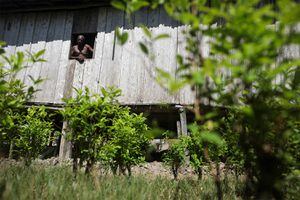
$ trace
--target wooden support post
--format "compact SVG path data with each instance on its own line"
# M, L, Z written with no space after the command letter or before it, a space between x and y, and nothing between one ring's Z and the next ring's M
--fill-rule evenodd
M181 128L181 122L180 121L176 121L177 129L177 135L180 136L182 135Z
M187 126L187 124L186 111L184 107L180 106L179 110L180 118L181 131L182 135L188 135Z
M66 135L68 131L68 122L66 121L63 122L62 134L60 143L59 158L60 161L66 160L70 158L71 158L72 146L70 141L67 141L66 136Z
M65 121L63 123L61 140L60 145L59 156L59 160L62 161L71 158L72 148L71 142L67 141L66 139L66 135L68 131L68 123L69 122ZM76 67L76 60L70 60L68 64L68 67L65 79L66 79L66 81L64 87L63 96L65 99L73 97L72 96L73 86L75 69Z
M180 129L180 133L179 131L178 136L186 136L188 135L187 126L187 122L186 111L184 107L180 105L175 106L179 109L180 122L178 123L177 121L177 129ZM189 165L190 160L189 157L189 152L187 149L185 152L186 157L185 160L186 165ZM181 128L178 128L179 127Z

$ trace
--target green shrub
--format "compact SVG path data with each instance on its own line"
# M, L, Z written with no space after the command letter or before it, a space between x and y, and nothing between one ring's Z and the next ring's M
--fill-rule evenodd
M184 164L187 158L187 156L188 138L186 137L181 137L177 140L172 140L173 142L169 145L171 145L169 150L168 151L164 156L163 161L164 159L165 164L169 166L173 175L175 180L177 180L180 167Z
M145 123L146 118L143 117L142 114L138 115L130 112L129 108L123 108L118 111L118 116L113 119L112 125L110 128L110 138L106 144L103 147L100 153L100 159L106 163L110 165L115 173L117 168L124 174L126 168L130 176L131 173L131 167L140 163L144 161L147 148L149 144L149 139L146 134L147 127Z
M47 117L48 113L45 111L45 107L41 106L42 107L32 107L27 109L27 114L17 114L18 124L18 133L14 141L17 148L17 154L25 159L25 165L30 165L32 160L38 157L53 138L50 137L54 129L53 128L52 122L47 121Z
M21 80L17 78L17 73L26 68L26 63L32 64L36 62L44 62L44 60L40 58L44 51L44 50L38 52L30 55L26 57L23 52L18 52L14 55L6 56L3 47L5 43L0 41L0 102L0 147L11 145L10 153L10 157L12 156L13 142L17 134L16 125L17 123L16 114L21 112L25 110L25 104L33 95L36 92L35 85L40 83L43 80L39 78L35 80L31 77L28 77L33 81L33 86L27 87Z
M194 124L189 126L190 133L189 138L188 149L190 157L190 162L195 171L198 176L198 179L201 179L202 175L202 166L209 164L213 161L220 162L220 157L225 155L226 144L223 138L221 138L219 134L215 131L216 128L209 120L208 123L201 126Z
M84 91L78 89L76 98L66 99L66 107L62 112L64 119L68 121L70 129L69 138L73 145L73 154L74 162L73 168L76 172L78 163L87 162L86 171L88 173L96 161L99 161L110 166L115 173L119 169L123 174L127 169L130 175L132 165L136 165L144 160L144 152L150 140L145 136L147 128L145 124L145 118L141 115L131 113L129 108L121 106L116 99L121 95L121 91L117 89L111 88L101 90L102 94L95 94L91 95L87 87Z

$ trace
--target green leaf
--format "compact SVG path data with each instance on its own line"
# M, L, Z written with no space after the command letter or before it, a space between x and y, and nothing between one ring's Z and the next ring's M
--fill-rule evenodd
M39 57L41 56L45 53L45 49L41 50L34 54L34 57L37 59L41 58Z
M123 45L127 42L128 38L129 37L127 32L125 32L121 33L121 30L118 28L116 28L116 34L118 41L119 44L122 45Z
M154 38L155 42L157 40L170 38L170 35L168 34L160 34L158 35Z
M6 42L2 41L0 41L0 47L2 47L6 45Z
M126 11L126 5L123 1L117 0L113 0L111 3L112 6L116 8L121 10Z
M200 133L200 135L203 141L206 142L217 145L217 146L221 146L225 144L224 143L223 139L219 136L220 135L214 132L210 132L204 131Z
M139 43L140 48L147 56L149 53L149 51L147 47L144 43L140 42Z
M141 0L137 1L133 1L129 3L130 8L130 12L134 12L142 8L143 7L147 6L150 4L146 1L144 0Z
M150 30L148 29L150 28L145 27L147 26L142 25L142 29L145 35L150 39L152 38L152 34Z

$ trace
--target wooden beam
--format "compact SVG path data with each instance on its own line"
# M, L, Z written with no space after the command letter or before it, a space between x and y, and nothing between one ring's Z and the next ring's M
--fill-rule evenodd
M62 161L71 158L72 148L71 142L66 140L68 139L66 137L68 132L70 131L68 126L68 122L64 120L63 124L61 140L60 147L59 156L59 160ZM73 85L74 79L74 74L76 62L72 60L71 62L70 60L68 67L68 71L66 74L66 81L64 86L64 90L63 97L66 98L71 98L72 96Z
M187 123L186 110L183 106L179 105L175 106L178 108L179 108L180 121L181 133L183 135L188 135L187 127Z
M180 123L176 125L178 126L176 127L180 127L180 133L179 131L178 136L186 136L188 135L187 126L187 122L186 111L185 107L184 107L181 105L176 105L176 109L177 107L179 112L180 118ZM189 165L190 161L189 154L189 152L186 148L185 153L185 164L188 165Z
M62 130L62 134L60 143L59 158L60 162L71 158L72 146L71 142L67 140L67 134L69 130L68 123L69 122L65 121L64 120Z

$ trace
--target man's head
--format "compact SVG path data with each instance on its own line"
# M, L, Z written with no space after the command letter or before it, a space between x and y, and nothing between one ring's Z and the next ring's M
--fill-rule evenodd
M80 45L84 45L85 43L85 37L82 35L78 35L77 40L77 44Z

